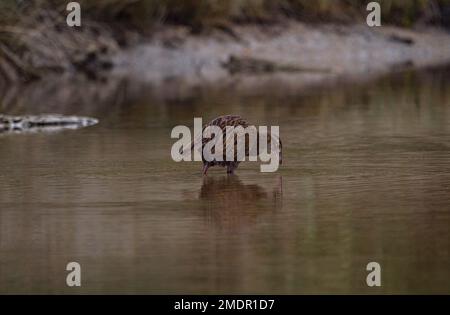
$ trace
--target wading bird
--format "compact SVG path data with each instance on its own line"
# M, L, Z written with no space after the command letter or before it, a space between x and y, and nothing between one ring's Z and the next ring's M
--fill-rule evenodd
M241 128L253 127L244 119L237 115L223 115L214 119L209 123L203 126L201 137L201 147L203 166L203 174L206 175L209 168L213 166L218 166L227 167L227 174L233 174L242 160L238 158L238 137L235 133L230 137L226 131L227 127L243 127ZM211 160L205 159L204 152L205 145L216 137L205 137L204 134L205 129L210 126L218 126L222 132L223 140L223 159L219 160L215 159ZM256 132L256 150L257 154L260 154L260 136L264 136L263 140L266 138L267 148L271 148L272 141L276 141L275 147L278 152L271 152L271 154L275 153L277 156L280 164L282 164L282 145L278 135L272 135L270 129L267 132L267 134L263 134L255 128ZM251 150L250 136L247 134L245 137L245 157L248 157ZM234 158L230 159L227 159L226 154L232 147L234 148ZM189 144L190 150L194 149L196 142L195 140ZM183 153L182 148L179 153ZM196 140L200 142L200 138Z

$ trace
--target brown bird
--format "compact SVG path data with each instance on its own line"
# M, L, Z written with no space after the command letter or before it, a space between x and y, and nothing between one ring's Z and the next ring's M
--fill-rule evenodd
M240 126L244 128L251 126L247 121L240 116L236 115L223 115L214 119L209 123L203 126L202 135L206 128L210 126L217 126L222 130L224 147L223 154L223 161L214 160L210 161L206 160L203 154L203 149L208 142L215 138L214 136L210 138L206 137L202 137L202 147L201 147L203 166L203 174L206 175L209 168L213 166L218 166L227 167L227 173L232 175L237 168L241 161L238 160L237 155L237 137L235 134L234 139L227 138L226 129L227 126L236 127ZM234 159L230 161L226 161L226 153L230 145L234 145ZM249 156L250 149L249 136L245 135L245 156ZM279 163L282 164L282 147L281 140L278 139L279 143L278 149ZM269 127L268 129L267 136L267 148L270 148L272 139ZM259 155L259 131L257 131L257 152ZM192 142L190 146L191 150L194 148L195 142ZM182 150L180 150L181 154Z

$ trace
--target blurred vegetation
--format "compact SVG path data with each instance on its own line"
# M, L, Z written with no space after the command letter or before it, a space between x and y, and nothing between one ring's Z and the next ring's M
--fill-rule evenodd
M294 18L308 22L352 22L364 19L366 15L366 6L369 0L201 0L101 0L95 1L81 0L82 6L95 15L107 19L117 19L141 26L157 23L182 24L195 27L208 25L220 21L226 21L247 23L258 22L262 23L277 21L286 17ZM410 26L419 21L439 23L442 18L442 11L450 6L450 0L380 0L383 22L406 26ZM54 0L55 3L66 3L60 0Z
M308 22L351 22L364 19L366 15L366 5L370 0L95 0L79 0L83 9L83 13L104 21L115 21L128 22L137 26L146 26L154 24L179 24L192 26L207 25L216 21L247 22L267 22L276 21L286 17L294 18ZM382 21L385 23L410 26L419 21L439 23L443 18L442 14L450 5L450 0L379 0L382 10ZM0 24L10 23L18 18L17 14L30 7L39 6L63 11L69 0L31 0L27 1L15 0L1 0L0 5Z

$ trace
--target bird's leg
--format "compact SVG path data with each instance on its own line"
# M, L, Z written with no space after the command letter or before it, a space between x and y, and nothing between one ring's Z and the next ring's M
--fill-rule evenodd
M207 172L209 167L207 163L205 163L203 167L203 175L207 175Z
M234 167L231 165L227 165L227 174L233 174L234 170Z
M232 164L227 165L227 173L230 174L234 174L234 171L237 169L238 165L239 164L234 163L230 163Z

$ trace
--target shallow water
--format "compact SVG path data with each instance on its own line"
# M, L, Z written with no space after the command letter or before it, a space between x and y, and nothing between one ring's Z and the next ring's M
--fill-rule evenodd
M277 89L244 96L234 95L233 91L203 90L188 97L163 100L144 93L137 100L123 102L97 112L101 124L76 131L0 136L0 293L364 293L450 293L450 74L448 70L396 75L367 84L323 88L285 95ZM227 177L223 169L211 169L207 178L202 178L199 163L174 163L170 157L172 127L180 124L192 126L194 116L207 120L224 113L240 114L255 124L280 125L283 144L283 164L277 173L260 173L258 163L242 163L235 176ZM366 284L366 264L371 261L380 262L382 269L382 287L369 289ZM71 261L80 262L82 269L82 287L66 287L66 264ZM71 108L70 114L88 115L84 108Z

